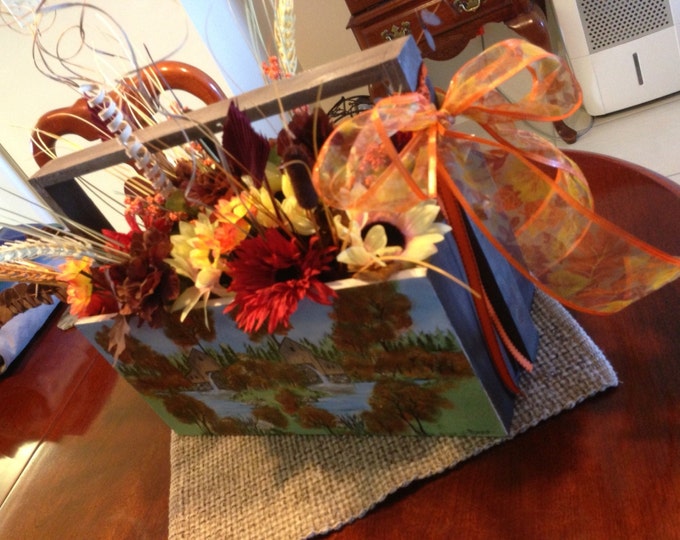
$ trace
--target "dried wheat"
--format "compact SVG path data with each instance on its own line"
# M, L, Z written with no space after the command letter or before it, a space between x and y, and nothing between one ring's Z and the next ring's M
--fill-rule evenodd
M54 267L28 261L18 261L14 262L8 262L0 263L0 281L11 282L19 282L55 285L59 283L57 279L59 273Z
M108 250L102 246L98 246L92 243L78 242L71 239L53 235L47 239L29 239L21 241L10 242L0 245L0 262L13 262L34 260L39 258L54 259L62 259L67 257L76 258L90 257L101 262L119 262L123 260L123 255Z
M295 25L294 4L293 0L277 0L274 32L280 67L285 74L293 75L297 70L297 59L295 43Z

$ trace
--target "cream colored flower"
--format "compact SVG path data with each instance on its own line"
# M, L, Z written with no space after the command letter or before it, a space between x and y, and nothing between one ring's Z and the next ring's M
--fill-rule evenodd
M297 234L310 235L316 231L313 221L309 217L309 212L300 207L298 203L288 177L284 174L280 179L280 186L284 199L280 203L272 198L268 189L264 187L258 189L251 187L247 193L241 193L241 206L232 204L232 211L241 216L245 216L247 212L259 224L265 227L292 227ZM287 219L280 220L281 213L285 214Z
M215 233L220 226L218 222L211 222L209 216L201 213L192 223L184 222L179 222L179 234L170 237L173 246L171 258L166 260L178 273L192 280L194 284L182 293L173 304L173 310L182 310L181 321L202 300L206 301L212 293L223 295L227 292L220 284L221 277L226 267L226 263L222 257L221 244Z
M428 200L416 205L404 213L367 212L360 214L353 219L348 227L343 226L337 218L335 223L338 234L348 246L337 257L338 261L347 264L352 271L373 266L385 266L387 260L398 258L407 261L424 261L437 251L435 244L442 241L450 228L447 224L435 221L440 213L439 207L434 201Z

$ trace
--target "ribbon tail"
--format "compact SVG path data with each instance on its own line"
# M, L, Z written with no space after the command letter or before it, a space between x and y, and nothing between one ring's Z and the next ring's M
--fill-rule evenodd
M468 216L515 268L542 290L568 307L585 312L602 314L616 312L680 276L680 258L665 253L643 242L595 213L587 183L577 166L556 148L551 161L561 164L554 174L549 174L513 149L492 141L484 141L488 148L483 147L478 140L449 137L441 141L437 166L439 190L448 191L460 204Z

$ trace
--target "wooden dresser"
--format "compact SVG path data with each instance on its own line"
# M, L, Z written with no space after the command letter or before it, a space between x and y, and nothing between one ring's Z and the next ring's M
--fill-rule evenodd
M491 22L500 22L517 31L521 36L538 45L549 49L550 45L544 13L538 3L528 0L346 0L351 16L348 26L353 32L360 47L364 49L405 34L414 35L424 57L436 60L447 60L459 54L484 25ZM442 21L438 24L428 24L427 16L424 11L434 13ZM426 39L426 31L432 36L434 48Z
M459 54L465 48L469 41L478 35L485 24L493 22L503 23L522 37L547 50L552 50L544 10L544 3L530 0L345 0L351 14L348 26L352 31L360 47L364 49L407 34L414 37L424 57L434 60L447 60ZM565 142L572 143L576 141L577 133L562 122L555 122L555 128L558 134ZM439 20L439 24L430 24L427 12L435 14Z

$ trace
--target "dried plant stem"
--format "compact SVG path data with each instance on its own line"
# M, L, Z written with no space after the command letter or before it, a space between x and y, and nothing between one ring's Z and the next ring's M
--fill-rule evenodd
M58 272L52 268L47 266L29 261L17 261L15 262L8 262L0 263L0 281L40 284L47 285L59 285L59 281L57 280Z
M297 57L295 43L295 25L294 4L293 0L277 0L276 5L276 12L274 32L280 67L285 74L293 75L297 70Z
M127 255L114 250L110 250L105 246L99 246L93 243L78 241L54 235L47 239L31 239L6 243L0 246L0 262L6 263L25 260L34 260L40 258L62 259L68 257L81 259L86 256L101 262L120 262L126 259Z
M481 294L470 287L460 279L439 267L425 261L410 259L398 256L383 256L379 259L386 262L389 261L400 261L423 267L438 273L462 287L472 295L477 298L481 298Z

